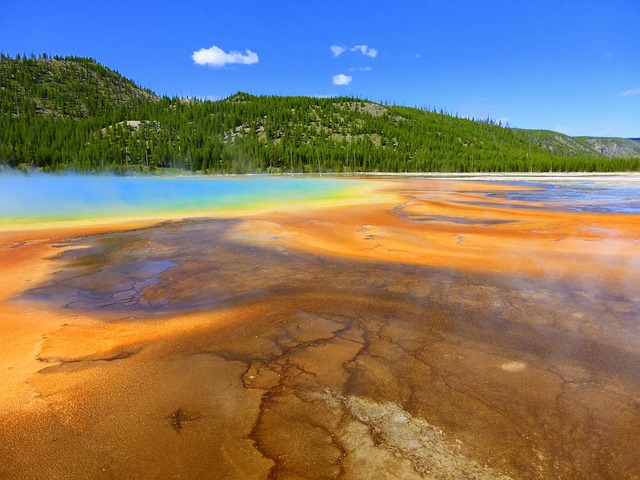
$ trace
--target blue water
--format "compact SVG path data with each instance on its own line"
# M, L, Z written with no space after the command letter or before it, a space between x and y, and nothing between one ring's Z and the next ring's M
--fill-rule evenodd
M99 218L118 218L182 212L209 214L231 209L254 208L293 204L339 197L363 183L336 179L273 177L262 176L229 178L211 177L129 177L107 176L2 174L0 178L0 225L26 224L43 221L72 221Z
M309 201L341 198L365 185L365 181L324 178L251 176L243 177L129 177L109 176L0 174L0 226L25 225L39 222L66 221L85 221L93 219L142 217L184 213L210 215L225 211L247 208L265 208L273 206L302 204ZM536 190L488 193L509 199L531 202L540 202L548 208L569 210L640 214L640 181L631 182L575 181L528 184L543 188Z
M509 200L532 202L541 202L544 207L574 211L640 214L640 182L599 182L568 181L559 183L537 183L528 185L539 187L539 190L530 190L501 193L492 193L493 196L501 196Z

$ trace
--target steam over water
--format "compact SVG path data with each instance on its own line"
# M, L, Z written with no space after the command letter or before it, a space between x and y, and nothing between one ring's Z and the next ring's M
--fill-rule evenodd
M271 177L262 176L235 178L205 177L132 177L65 175L26 175L2 174L0 178L0 226L27 224L42 222L155 216L165 214L212 214L235 210L301 203L316 200L338 199L357 187L359 182L330 179ZM631 180L610 182L605 181L553 181L529 183L530 189L490 194L490 195L523 202L541 202L538 207L581 211L640 214L640 182Z
M246 208L255 208L336 198L355 186L339 180L315 179L311 178L263 177L224 178L216 177L132 177L65 175L21 175L5 174L0 176L0 225L27 224L42 221L68 221L104 218L119 218L151 216L165 214L208 214Z

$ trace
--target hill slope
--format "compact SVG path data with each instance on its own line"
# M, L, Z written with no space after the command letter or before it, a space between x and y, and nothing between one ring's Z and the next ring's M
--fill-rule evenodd
M518 133L532 142L560 155L577 156L583 155L592 156L601 156L611 158L632 158L640 156L640 141L637 139L630 139L610 137L571 137L557 132L545 130L527 130L517 129Z
M37 114L57 117L84 118L106 114L114 109L124 108L129 109L140 103L157 100L157 95L137 85L132 81L101 65L91 58L73 57L49 57L45 56L26 58L18 60L2 55L0 59L0 110L3 114L24 115Z
M633 140L572 138L553 132L511 129L408 107L389 106L349 97L330 98L255 96L240 92L226 99L214 102L160 97L90 59L67 57L17 59L1 56L0 64L0 158L10 165L55 170L69 168L80 170L150 171L169 167L216 173L281 172L425 171L469 172L478 171L636 170L640 168L640 144Z

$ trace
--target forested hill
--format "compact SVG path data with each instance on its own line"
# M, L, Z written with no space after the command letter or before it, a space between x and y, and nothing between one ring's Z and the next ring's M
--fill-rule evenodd
M141 104L158 100L158 96L149 90L141 88L132 81L101 65L91 58L73 57L50 57L44 56L14 59L1 55L0 60L0 108L3 114L11 113L18 116L35 114L55 117L84 118L96 116L107 116L114 110L123 109L127 111Z
M640 141L627 139L591 139L570 137L554 132L512 129L496 125L490 120L476 121L414 108L384 105L349 97L328 98L257 96L241 93L219 101L160 97L91 59L75 57L22 56L12 58L2 55L0 60L0 162L23 169L37 168L47 171L69 169L85 171L148 172L169 168L186 169L205 173L290 172L414 172L543 171L615 171L640 169Z

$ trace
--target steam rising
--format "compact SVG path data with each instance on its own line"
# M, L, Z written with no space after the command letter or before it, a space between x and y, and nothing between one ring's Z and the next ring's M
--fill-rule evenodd
M227 178L193 177L134 177L37 174L33 175L3 174L0 178L0 224L24 224L42 221L71 220L89 220L95 218L114 218L137 217L173 213L186 213L213 214L222 210L241 208L257 208L277 204L284 205L302 200L316 200L341 196L347 189L358 185L338 180L326 180L261 177Z

